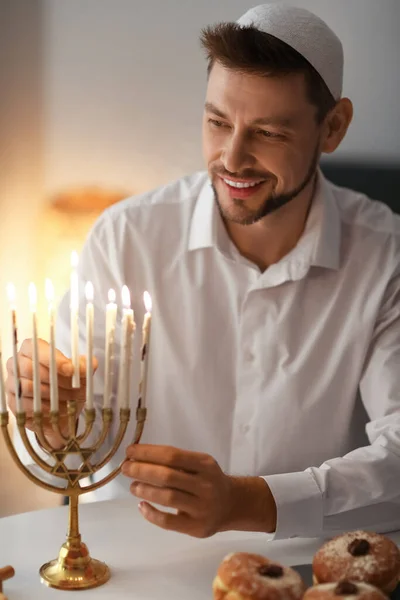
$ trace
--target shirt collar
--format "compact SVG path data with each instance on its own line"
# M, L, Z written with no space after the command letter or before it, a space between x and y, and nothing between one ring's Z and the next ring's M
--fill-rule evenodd
M332 186L325 178L320 170L318 170L315 194L305 229L296 247L282 260L286 262L295 256L297 261L301 254L303 259L307 258L308 265L337 270L340 265L340 219L338 210L332 190ZM188 251L214 247L224 252L229 251L230 242L216 204L213 190L208 177L196 201L191 221L188 242Z
M318 169L316 193L313 203L319 211L319 215L318 224L316 228L318 232L311 263L311 265L336 270L340 268L340 256L341 236L340 217L339 212L333 192L332 185Z
M224 225L215 200L215 195L209 178L207 177L206 181L197 199L193 213L190 226L188 242L188 251L215 247L223 253L229 253L231 242Z

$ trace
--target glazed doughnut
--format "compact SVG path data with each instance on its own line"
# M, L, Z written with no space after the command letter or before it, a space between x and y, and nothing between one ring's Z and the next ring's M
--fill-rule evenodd
M343 600L343 598L350 600L387 600L387 596L380 590L372 585L361 582L352 582L347 580L343 580L339 582L320 584L312 587L308 589L303 597L303 600Z
M214 600L301 600L306 587L300 575L293 569L283 566L260 555L240 552L227 555L220 565L213 583Z
M335 537L324 544L315 555L313 561L313 579L316 584L320 583L337 582L343 579L368 583L378 588L386 594L392 593L400 579L400 551L394 542L382 535L364 531L353 531Z

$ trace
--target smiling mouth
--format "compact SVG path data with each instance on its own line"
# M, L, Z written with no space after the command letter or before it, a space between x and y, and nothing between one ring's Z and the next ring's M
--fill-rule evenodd
M264 179L252 181L242 182L231 180L227 178L222 178L226 185L238 189L250 188L255 187L259 185L265 181Z
M250 198L255 195L266 181L265 179L259 180L261 179L250 181L236 181L225 178L220 176L221 182L224 187L228 193L231 199L237 199L241 200Z

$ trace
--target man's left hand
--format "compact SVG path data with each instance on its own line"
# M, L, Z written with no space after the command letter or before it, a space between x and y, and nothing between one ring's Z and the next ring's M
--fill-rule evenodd
M201 538L210 536L217 532L232 529L267 531L274 531L276 519L276 507L271 493L265 481L258 477L238 478L227 476L212 457L206 454L182 450L168 446L146 445L130 445L127 450L127 459L122 468L123 474L134 479L131 488L131 493L142 500L139 505L142 514L149 521L163 528L180 532ZM154 507L150 502L176 510L175 513L165 512Z

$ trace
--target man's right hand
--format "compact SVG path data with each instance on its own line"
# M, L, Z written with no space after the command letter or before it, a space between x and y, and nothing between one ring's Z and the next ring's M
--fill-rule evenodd
M82 410L84 405L86 392L86 357L80 357L80 388L76 389L72 388L72 380L73 368L72 361L57 349L56 354L56 364L58 379L59 417L59 429L65 434L68 430L67 404L68 400L77 400L77 417ZM39 339L38 353L40 368L39 372L41 383L41 391L43 422L43 429L50 444L55 447L59 447L63 445L62 439L54 431L49 419L50 409L50 346L46 341ZM34 430L33 413L33 344L31 339L25 339L18 353L18 362L21 382L23 407L26 413L26 428ZM16 416L16 380L15 376L13 358L7 360L7 379L5 385L10 409ZM97 362L94 358L93 369L97 369Z

